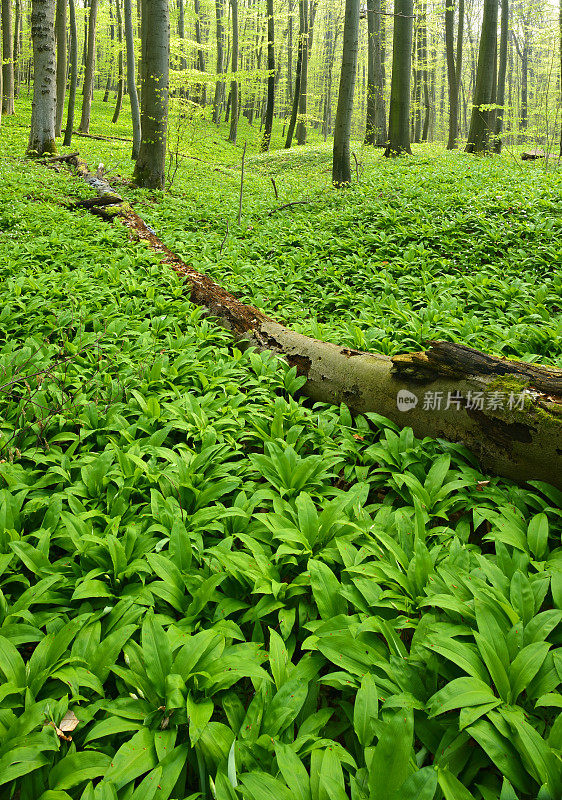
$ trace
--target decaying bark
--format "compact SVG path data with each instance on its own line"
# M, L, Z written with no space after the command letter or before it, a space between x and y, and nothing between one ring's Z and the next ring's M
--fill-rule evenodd
M104 179L92 174L77 155L67 159L100 196L113 196L115 210L132 235L143 240L172 268L185 279L191 301L203 307L240 341L281 355L308 380L301 391L313 400L334 404L345 403L353 413L377 412L401 426L410 426L418 437L430 436L464 444L478 457L483 467L514 480L543 480L562 489L562 369L493 357L460 344L433 341L426 352L403 354L391 357L363 352L316 340L288 329L252 306L244 304L205 275L197 272L167 248L157 236Z

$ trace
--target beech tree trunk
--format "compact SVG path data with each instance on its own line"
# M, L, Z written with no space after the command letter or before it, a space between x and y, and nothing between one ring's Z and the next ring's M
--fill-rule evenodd
M91 106L94 84L95 55L96 51L96 25L98 5L98 0L91 0L88 27L87 53L85 67L83 91L83 97L81 117L79 128L80 133L89 133Z
M301 52L300 93L299 91L298 119L296 131L297 143L301 146L306 145L307 133L307 124L306 120L307 110L308 80L309 48L309 7L308 0L301 0L300 4L302 17L302 22L303 40Z
M239 90L236 75L238 68L239 32L238 23L238 0L230 0L232 13L232 68L233 78L231 82L230 96L231 98L230 106L231 120L229 136L229 141L236 144L238 126L239 102Z
M121 111L124 88L124 65L123 50L122 46L123 42L123 23L121 7L121 0L115 0L117 27L117 37L119 45L118 62L118 69L117 90L116 103L114 113L112 119L113 124L117 123Z
M66 127L63 145L66 147L71 145L74 122L75 105L78 77L78 51L77 28L75 8L75 0L69 0L69 22L70 44L70 80Z
M19 97L19 73L20 39L20 29L22 17L21 12L21 0L15 0L15 14L13 36L13 49L14 75L14 98Z
M261 148L261 152L267 152L270 146L273 124L275 93L275 58L274 35L274 7L273 0L267 0L267 35L268 39L267 46L268 75L267 90L267 105L266 109L264 133Z
M136 82L135 69L134 39L132 13L132 5L131 0L124 0L123 12L124 14L124 23L126 50L126 56L127 88L130 101L133 133L132 160L137 159L140 147L141 137L141 126L139 104Z
M66 22L66 0L57 0L56 5L55 28L57 56L56 95L55 137L61 136L62 130L62 123L66 90L67 68L67 45Z
M0 94L2 98L2 106L1 113L5 115L11 115L15 114L14 103L15 86L14 81L14 60L12 30L12 17L11 0L2 0L1 5L2 29L2 91Z
M350 145L354 90L356 78L359 43L359 26L360 0L346 0L343 40L343 53L334 134L332 179L333 183L337 188L351 184Z
M134 179L137 185L153 189L163 189L165 184L165 171L169 78L169 17L168 0L143 0L142 7L143 30L142 45L143 84L142 88L141 139L138 157L135 164Z
M501 0L501 16L500 31L499 60L497 80L496 102L497 106L495 118L495 139L493 145L495 152L500 153L502 146L501 135L503 128L505 108L505 96L507 61L508 38L509 30L509 0Z
M457 65L455 57L454 38L454 19L455 13L454 0L446 0L445 11L445 41L448 85L449 105L449 124L447 148L449 150L456 149L458 136L459 122L459 101L460 65ZM459 25L461 18L460 9L459 11Z
M466 152L481 153L490 150L491 111L489 107L492 103L495 80L497 33L498 0L485 0L480 43L472 112Z
M33 50L34 80L30 136L28 146L28 153L35 155L51 154L56 152L55 139L56 83L56 60L54 27L55 9L55 0L32 0L31 27Z
M368 55L367 104L367 117L365 143L377 147L385 146L387 137L386 128L386 113L384 97L384 79L381 56L381 5L380 0L367 0Z
M202 47L201 14L199 0L194 0L195 22L195 35L197 46L197 70L203 74L205 71L205 64L204 53ZM198 103L204 108L206 105L206 83L201 83L198 88Z
M291 147L297 120L299 108L301 89L302 68L304 43L304 25L302 9L302 0L299 0L300 18L296 72L295 79L295 88L293 98L293 104L286 137L285 148L288 149Z
M395 0L394 13L393 57L391 87L389 126L389 140L385 153L386 157L406 153L411 154L410 139L410 83L412 52L413 22L413 0Z
M221 76L224 71L224 26L223 19L224 15L223 0L215 0L216 16L216 31L217 53L217 76ZM224 101L224 95L225 85L223 80L219 78L216 83L213 110L213 122L218 125L220 122L221 108Z

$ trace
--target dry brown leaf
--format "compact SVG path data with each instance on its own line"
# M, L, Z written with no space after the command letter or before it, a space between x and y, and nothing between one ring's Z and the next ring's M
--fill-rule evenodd
M69 710L65 715L61 721L59 726L61 731L68 732L72 732L76 728L79 723L79 719L75 715L73 711Z

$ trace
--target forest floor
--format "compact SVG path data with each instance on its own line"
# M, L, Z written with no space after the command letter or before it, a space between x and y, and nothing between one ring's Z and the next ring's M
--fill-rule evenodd
M536 798L562 796L562 696L562 493L545 484L521 486L483 473L463 446L415 437L373 413L353 419L346 408L311 404L297 395L301 380L276 357L237 350L230 336L187 300L183 283L141 242L129 240L125 227L64 206L92 192L64 167L58 172L24 159L27 119L23 100L17 117L2 119L0 154L0 788L38 799L46 789L59 790L57 798L95 797L87 782L103 778L95 798L128 797L140 783L158 799L209 796L209 778L215 782L218 800L286 798L377 800ZM517 152L481 159L427 145L414 146L414 157L390 161L356 143L358 183L339 193L330 187L331 150L324 142L258 155L259 134L242 121L237 147L225 143L226 133L197 118L172 129L171 183L164 195L131 188L129 143L74 137L73 146L94 170L102 162L108 178L172 251L234 293L302 332L342 344L388 354L423 348L432 338L458 341L497 354L562 366L562 171L553 163L520 162ZM96 99L91 133L129 137L127 121L111 127L109 107ZM60 725L69 707L78 721L70 746L45 719ZM241 222L238 218L243 144L247 140ZM22 731L35 737L22 757Z

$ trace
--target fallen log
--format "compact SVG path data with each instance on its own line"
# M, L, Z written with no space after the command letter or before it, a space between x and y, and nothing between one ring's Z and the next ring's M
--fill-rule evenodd
M377 412L402 427L410 426L418 437L428 436L462 443L475 454L485 469L518 481L541 480L562 488L562 369L494 357L460 344L434 341L426 352L401 354L393 357L363 352L316 340L295 332L272 319L256 308L243 303L208 277L194 270L168 248L127 203L123 203L107 182L94 176L77 155L71 162L82 177L101 195L111 195L119 205L120 219L134 236L146 242L172 268L186 280L191 301L203 307L240 342L280 354L307 379L302 392L313 400L334 404L345 403L353 413Z

